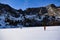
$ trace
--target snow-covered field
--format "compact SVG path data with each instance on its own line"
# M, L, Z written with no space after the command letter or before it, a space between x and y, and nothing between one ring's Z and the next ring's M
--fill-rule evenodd
M60 26L55 26L51 27L47 27L45 32L43 27L33 27L25 28L19 29L21 28L9 29L0 29L0 40L60 40Z

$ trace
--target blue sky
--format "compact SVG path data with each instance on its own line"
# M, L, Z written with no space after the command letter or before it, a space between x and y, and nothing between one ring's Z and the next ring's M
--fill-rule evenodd
M54 4L58 6L60 5L60 0L0 0L0 4L1 3L7 4L16 9L23 9L23 10L29 7L38 7L45 6L49 4Z

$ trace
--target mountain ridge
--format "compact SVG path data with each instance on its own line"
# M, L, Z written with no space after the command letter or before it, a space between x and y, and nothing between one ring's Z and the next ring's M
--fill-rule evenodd
M40 7L32 8L28 8L25 10L20 9L18 10L15 9L6 4L1 4L0 2L0 28L15 28L24 27L28 27L41 26L45 26L43 25L49 26L56 25L60 25L60 20L59 22L60 18L60 8L56 6L53 4L48 5L44 7Z

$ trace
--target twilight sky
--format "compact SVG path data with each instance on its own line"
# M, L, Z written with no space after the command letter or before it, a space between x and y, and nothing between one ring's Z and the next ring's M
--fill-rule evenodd
M7 4L16 9L23 9L23 10L29 7L38 7L45 6L49 4L53 4L52 3L58 6L60 5L60 0L0 0L0 4L1 3Z

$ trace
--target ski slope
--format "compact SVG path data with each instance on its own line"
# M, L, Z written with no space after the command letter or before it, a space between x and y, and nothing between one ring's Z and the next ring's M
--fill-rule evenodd
M43 27L27 27L29 28L25 27L27 28L21 28L23 29L19 28L9 29L0 29L0 40L60 40L60 26L55 26L51 27L47 27L45 32Z

